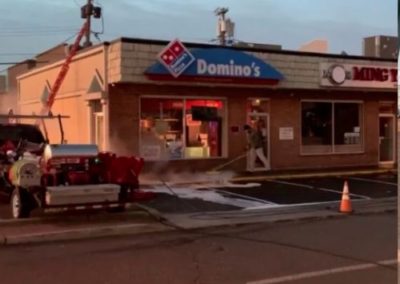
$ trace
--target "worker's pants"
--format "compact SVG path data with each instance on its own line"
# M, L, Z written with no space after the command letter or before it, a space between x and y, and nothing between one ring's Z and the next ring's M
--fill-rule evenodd
M260 147L256 149L252 148L249 151L249 159L248 170L250 171L254 171L255 169L256 158L258 157L260 159L264 166L265 170L269 170L269 164L264 154L264 149Z

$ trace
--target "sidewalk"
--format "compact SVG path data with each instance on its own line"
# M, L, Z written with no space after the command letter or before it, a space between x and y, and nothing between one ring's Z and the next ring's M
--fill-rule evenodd
M339 202L330 202L323 204L307 204L282 206L266 210L260 209L255 209L235 211L215 212L204 212L188 214L165 214L164 216L175 226L186 229L196 229L217 226L221 226L238 225L254 223L268 223L294 221L310 219L341 218L351 217L352 214L343 214L338 211L339 206ZM395 213L397 209L397 198L385 198L378 200L361 200L353 201L353 214L357 215L389 213Z
M232 181L255 181L273 179L287 179L304 178L323 177L342 176L359 175L382 174L389 173L393 174L397 174L397 168L391 169L375 167L365 167L361 168L357 168L342 168L328 169L306 170L295 170L283 171L283 170L263 172L257 172L253 173L243 172L237 173L232 179ZM218 172L210 172L209 175L216 175Z

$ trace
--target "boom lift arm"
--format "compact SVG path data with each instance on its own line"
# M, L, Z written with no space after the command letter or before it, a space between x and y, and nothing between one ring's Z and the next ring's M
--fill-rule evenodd
M65 61L62 66L58 75L50 91L50 93L47 101L43 106L42 111L41 109L40 115L48 115L51 110L52 107L56 96L68 72L70 63L71 63L72 59L76 54L78 50L80 42L86 31L88 27L88 23L86 22L85 22L78 34L78 35ZM35 123L37 124L41 121L39 120Z

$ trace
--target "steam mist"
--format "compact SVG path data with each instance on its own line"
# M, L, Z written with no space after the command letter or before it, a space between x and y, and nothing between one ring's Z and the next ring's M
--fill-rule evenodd
M210 183L227 184L235 175L234 171L212 172L195 172L188 170L183 171L173 170L169 167L171 160L167 159L166 156L161 153L161 160L152 163L152 167L147 169L147 171L139 175L140 183L147 184L160 184L166 182L173 184L182 184L205 183ZM118 155L130 155L141 156L140 153L136 153L134 149L130 149L129 144L122 139L119 135L113 134L110 139L109 151Z
M134 155L133 150L134 149L129 149L129 148L126 142L123 141L118 135L114 134L110 137L109 142L109 149L105 149L107 150L118 155Z
M182 184L205 183L210 183L227 184L235 175L235 173L230 171L205 173L203 172L200 173L186 172L167 171L162 173L158 172L145 173L141 174L139 178L141 183L148 184L157 184L165 182L172 184Z

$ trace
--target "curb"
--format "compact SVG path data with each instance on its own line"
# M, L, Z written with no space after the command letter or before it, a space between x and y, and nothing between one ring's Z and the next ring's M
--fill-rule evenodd
M263 181L277 179L285 179L308 178L314 178L333 177L355 175L360 175L379 174L388 173L397 174L397 170L393 169L373 169L369 170L360 170L338 171L325 172L303 173L279 174L269 174L250 176L238 176L230 178L229 179L230 182L240 182ZM195 181L187 181L173 182L173 184L179 185L192 184L208 182L211 180L202 180L200 179ZM211 177L217 177L225 172L221 171L214 171L212 172L206 172L205 175ZM150 184L155 184L160 185L164 184L163 182L157 181Z
M58 221L60 216L52 214L53 215L45 215L41 217L36 217L24 219L6 219L0 220L0 226L7 225L11 226L16 225L16 226L21 225L27 225L31 224L47 222ZM147 212L143 211L136 205L131 205L127 206L127 209L131 209L130 211L126 211L121 213L111 213L107 217L109 221L120 218L133 218L137 217L141 218L145 218L151 216ZM96 215L72 215L68 216L63 216L64 220L68 221L71 218L78 218L83 221L95 221L98 216Z
M393 173L393 170L384 169L378 170L370 170L348 171L327 172L319 173L306 173L300 174L302 173L284 174L269 175L257 176L241 176L232 178L231 181L258 181L276 179L287 179L306 178L325 177L353 175L365 175L372 174Z
M91 228L66 230L54 232L48 232L32 234L28 234L13 236L0 236L0 246L4 246L28 244L35 244L52 242L80 240L100 238L115 236L119 236L136 235L148 233L164 232L173 230L169 227L158 223L156 224L140 224L118 225L97 227Z

